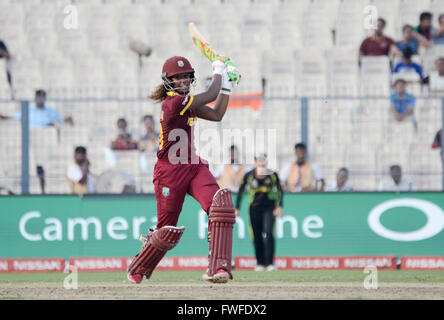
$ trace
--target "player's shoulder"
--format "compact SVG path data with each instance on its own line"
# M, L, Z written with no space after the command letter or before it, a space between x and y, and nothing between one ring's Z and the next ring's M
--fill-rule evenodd
M244 176L244 179L248 179L248 177L249 177L253 175L254 175L254 170L255 170L253 167L252 169L246 172Z
M162 105L163 109L172 110L170 111L175 111L179 110L180 111L187 107L194 97L190 95L180 95L176 93L172 92L168 92L168 96L167 97L164 101Z
M391 37L387 37L386 35L385 39L389 42L395 44L395 42Z
M171 105L182 104L182 103L185 104L189 101L190 97L190 95L182 95L172 91L168 91L170 92L167 92L167 97L164 101Z
M365 38L362 42L362 45L367 45L374 40L373 39L370 35L369 37Z

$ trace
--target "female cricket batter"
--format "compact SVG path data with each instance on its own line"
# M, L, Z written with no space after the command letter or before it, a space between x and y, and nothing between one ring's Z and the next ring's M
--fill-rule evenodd
M226 64L221 60L214 61L212 65L214 72L211 85L205 92L195 95L190 95L190 86L195 84L194 70L186 57L174 56L165 62L162 69L162 82L148 98L161 103L159 149L157 154L158 160L155 166L153 180L157 202L157 212L158 222L155 230L144 238L144 246L134 259L128 269L128 279L134 283L140 283L144 275L148 278L167 251L175 247L184 231L184 227L176 227L186 193L195 198L209 216L209 233L210 245L209 268L202 278L217 283L225 283L232 278L231 271L232 231L235 220L234 207L232 202L231 193L228 189L220 189L206 162L196 155L193 140L193 126L198 118L214 121L221 121L226 111L232 86L227 75ZM214 108L205 105L216 100Z

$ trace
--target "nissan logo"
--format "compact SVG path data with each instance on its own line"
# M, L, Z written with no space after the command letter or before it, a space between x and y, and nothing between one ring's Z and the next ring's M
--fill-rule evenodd
M386 201L378 205L371 210L368 217L368 224L373 231L380 236L395 241L415 241L424 240L433 237L444 229L444 211L438 206L431 202L419 199L407 198ZM388 210L397 207L409 207L417 209L424 213L427 219L426 225L419 229L408 232L399 232L391 230L383 226L380 221L381 215Z

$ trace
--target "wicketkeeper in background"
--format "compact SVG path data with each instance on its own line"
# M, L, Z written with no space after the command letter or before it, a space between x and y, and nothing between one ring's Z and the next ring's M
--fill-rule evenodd
M255 168L246 173L241 184L235 206L235 215L239 215L240 205L244 190L249 193L249 212L253 239L257 264L255 268L256 271L264 271L262 270L272 271L276 270L274 263L275 242L273 233L276 216L282 217L282 203L283 193L279 178L277 173L267 169L267 154L261 154L255 157Z

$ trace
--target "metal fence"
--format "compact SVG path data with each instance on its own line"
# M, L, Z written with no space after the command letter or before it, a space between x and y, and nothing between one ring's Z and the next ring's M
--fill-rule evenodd
M200 128L213 127L220 131L228 128L275 129L277 138L276 145L278 158L276 170L280 170L295 159L294 146L296 142L304 142L308 145L309 159L318 165L327 181L333 181L339 168L346 167L350 170L350 182L356 191L377 191L382 179L388 175L390 165L399 164L403 170L403 176L409 177L415 184L418 190L429 191L443 190L444 182L443 171L444 163L439 151L431 148L434 137L444 124L444 97L417 97L414 116L401 122L395 121L389 114L389 97L338 97L274 98L264 98L262 107L256 112L249 108L229 109L221 124L198 120ZM28 101L0 101L0 115L12 117L0 121L0 187L16 194L42 193L42 177L44 177L44 192L49 193L70 193L66 175L67 166L73 162L74 146L82 145L87 148L93 174L101 177L102 190L112 193L119 192L122 183L128 179L134 182L136 193L153 193L152 173L156 157L155 152L139 151L111 151L108 147L117 134L117 120L124 117L128 123L128 129L133 135L134 140L138 140L143 133L143 116L151 113L157 125L160 117L160 106L143 99L61 99L48 100L46 104L55 108L62 116L72 116L73 125L65 123L43 128L29 128L27 117L29 105ZM21 121L15 120L12 116L20 109L23 115Z

